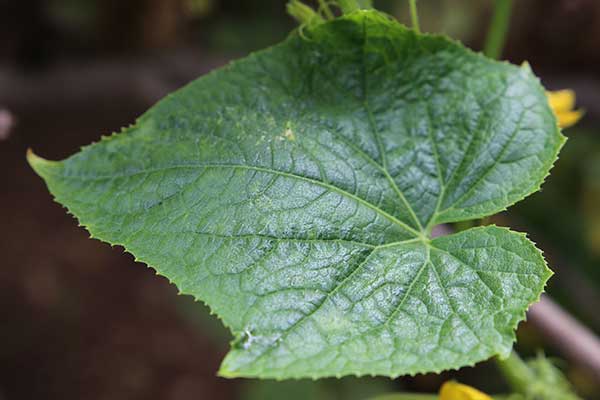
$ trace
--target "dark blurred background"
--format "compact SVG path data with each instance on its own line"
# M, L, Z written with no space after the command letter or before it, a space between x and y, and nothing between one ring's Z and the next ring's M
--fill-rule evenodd
M455 372L401 379L354 379L281 382L221 379L215 375L231 337L202 305L178 294L175 288L117 248L94 241L51 198L40 179L27 166L24 153L29 146L45 158L58 159L71 154L81 146L129 124L162 96L229 60L281 41L296 24L285 13L285 0L0 0L0 399L112 399L282 399L360 399L392 390L435 391L443 381L454 377L494 393L506 388L492 363ZM527 60L549 89L572 88L577 91L579 105L588 111L582 123L566 132L570 139L543 190L495 218L497 222L530 232L556 272L548 290L555 300L593 330L600 333L600 122L600 0L520 0L516 3L504 58L516 63ZM446 33L479 50L491 15L492 0L420 0L421 24L425 31ZM550 345L542 333L526 322L519 329L519 351L530 356L543 347L547 355L561 359L559 364L584 398L599 399L599 385L591 373ZM406 0L375 0L375 5L403 21L409 20Z

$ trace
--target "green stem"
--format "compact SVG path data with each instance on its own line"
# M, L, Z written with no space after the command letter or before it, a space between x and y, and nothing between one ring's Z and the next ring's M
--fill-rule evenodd
M359 9L360 9L360 7L357 2L358 1L352 0L337 0L337 4L341 9L344 15L355 11Z
M416 0L409 0L410 9L411 21L413 29L418 33L420 33L420 27L418 15L417 8Z
M527 393L527 389L535 380L535 375L527 365L514 350L513 350L508 358L503 360L497 357L495 359L497 365L507 382L516 393Z
M287 12L301 24L309 24L313 22L323 22L322 16L318 14L315 10L298 0L291 0L287 5Z
M324 14L327 20L328 19L334 19L335 17L333 13L330 8L327 0L319 0L319 10L321 10Z
M454 228L457 232L461 232L463 231L474 227L478 225L476 220L467 220L465 221L461 221L457 222L454 224Z
M494 13L487 35L484 47L484 54L489 57L497 60L501 55L505 43L509 25L512 8L513 4L513 0L495 0Z

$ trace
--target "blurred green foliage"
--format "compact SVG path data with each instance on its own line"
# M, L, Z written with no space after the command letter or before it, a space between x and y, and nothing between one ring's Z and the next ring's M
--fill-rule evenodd
M339 399L350 400L363 400L394 389L391 380L380 378L344 378L339 380L333 379L328 379L316 381L307 380L291 381L261 381L253 380L246 383L243 391L240 400L305 400L309 399L322 400L335 400Z

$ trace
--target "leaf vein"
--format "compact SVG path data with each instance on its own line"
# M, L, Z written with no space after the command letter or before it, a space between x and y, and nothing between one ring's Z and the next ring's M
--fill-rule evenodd
M409 225L383 210L377 206L356 195L334 185L312 178L278 170L262 167L237 164L213 163L206 163L204 164L192 164L172 165L164 167L140 170L127 174L117 174L109 176L103 176L87 177L75 175L62 175L66 179L78 179L84 181L97 181L106 179L125 178L143 174L148 174L156 172L161 172L172 169L179 169L212 168L216 169L221 168L226 168L246 170L251 170L283 176L288 178L295 179L323 187L355 201L372 210L415 236L420 236L421 234Z

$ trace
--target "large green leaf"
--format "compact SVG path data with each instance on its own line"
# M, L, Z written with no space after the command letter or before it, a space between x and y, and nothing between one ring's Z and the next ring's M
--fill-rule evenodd
M529 305L538 298L550 274L539 251L522 235L497 227L484 227L432 240L429 233L435 224L485 216L501 210L538 189L552 165L563 142L543 90L529 69L489 60L443 37L416 34L375 11L360 11L291 35L286 41L200 78L157 104L125 132L102 140L62 162L47 161L30 154L29 160L59 202L65 205L95 237L123 247L170 279L181 291L206 302L230 329L236 338L221 368L221 375L282 378L377 374L392 376L462 367L498 354L509 355L515 328Z

